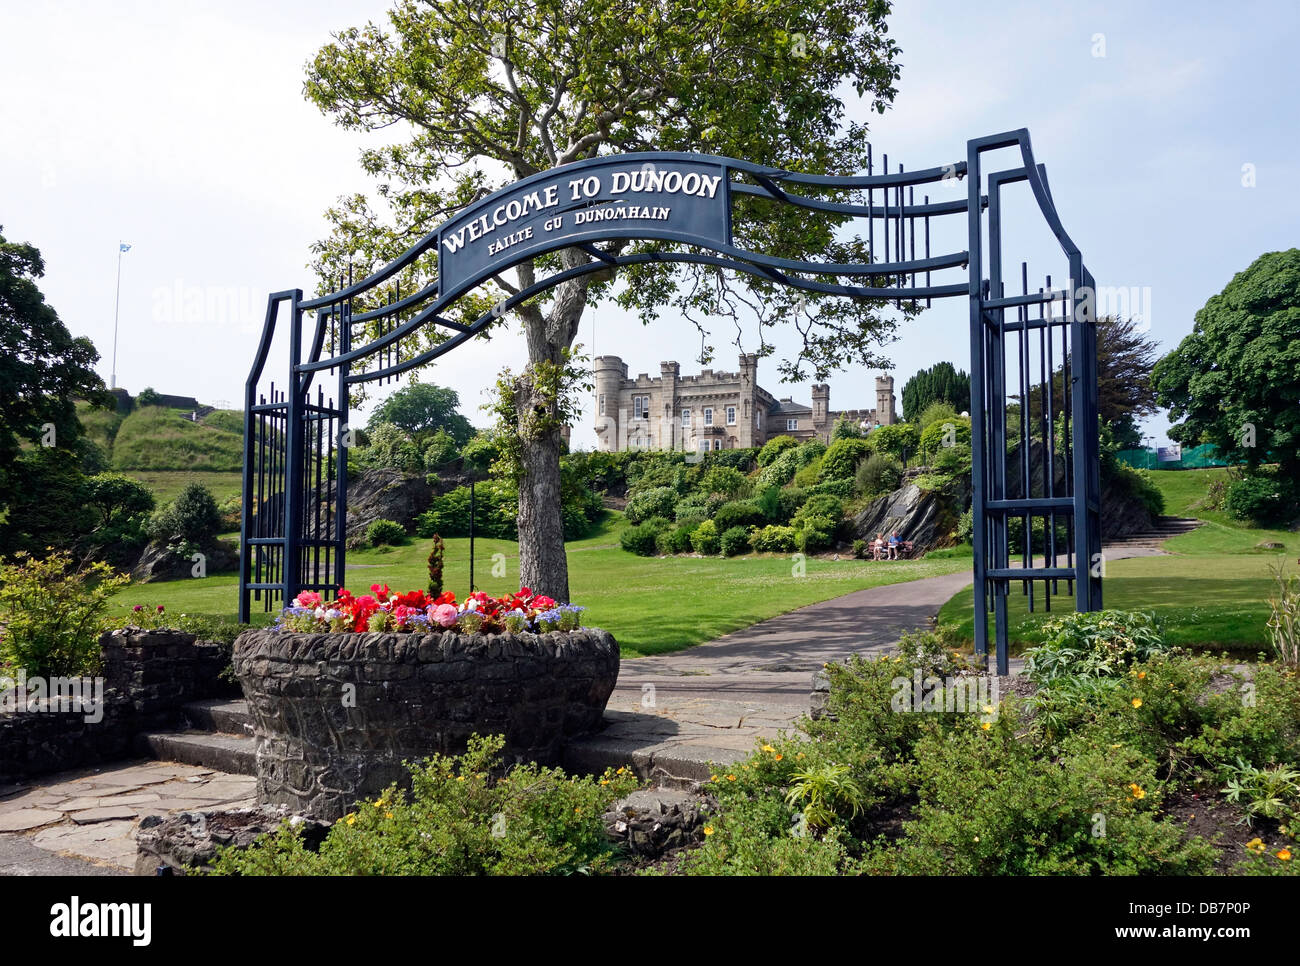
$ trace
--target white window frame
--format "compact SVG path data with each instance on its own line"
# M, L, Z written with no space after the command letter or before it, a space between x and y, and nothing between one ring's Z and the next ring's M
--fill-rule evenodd
M726 425L736 425L737 417L737 408L733 406L726 407Z
M707 439L697 441L697 451L702 452L708 452L710 448L710 441Z
M606 407L605 394L601 393L598 398L598 414L602 417L606 415Z
M713 449L716 451L721 450L722 446L722 440L715 438L713 441Z
M787 417L787 431L798 431L798 417L791 418Z
M704 426L709 427L713 425L713 410L710 406L702 409L703 412Z
M691 425L691 417L692 409L686 408L681 410L681 423L684 428L689 428Z
M633 419L649 419L650 398L648 395L637 395L633 397Z

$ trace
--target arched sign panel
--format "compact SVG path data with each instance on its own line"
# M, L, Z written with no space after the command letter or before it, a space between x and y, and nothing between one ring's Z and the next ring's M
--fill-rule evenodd
M826 295L925 302L935 298L966 297L970 312L973 565L976 653L987 655L990 613L999 673L1007 673L1008 599L1014 588L1047 609L1062 582L1080 612L1102 607L1094 282L1056 212L1043 167L1036 163L1024 129L968 141L965 160L913 172L891 171L886 155L877 173L869 148L867 173L844 177L798 174L724 157L662 152L593 158L534 175L474 202L365 279L309 300L297 289L273 294L246 389L239 618L249 620L252 599L287 602L304 589L330 592L346 582L348 388L360 382L387 381L454 350L510 309L564 281L606 268L660 262L703 264ZM736 247L731 237L732 205L738 195L758 196L856 223L868 253L866 262L799 261ZM1069 265L1065 276L1031 291L1026 267L1005 274L1001 222L1004 190L1025 183ZM514 292L470 322L451 320L445 311L467 292L527 259L570 247L589 256ZM261 386L282 308L287 316L291 357L278 385ZM430 251L436 251L438 278L417 291L394 295L390 282ZM965 249L931 252L931 222L952 217L964 220ZM403 342L431 324L445 334L432 347L404 353ZM982 171L984 153L1018 148L1020 159L1009 168ZM596 243L620 240L668 242L668 249L601 250ZM319 381L334 373L338 394L327 398ZM924 193L941 183L944 196L934 202ZM816 197L826 188L838 193L835 202ZM1010 412L1008 401L1032 400Z
M727 169L720 163L667 156L661 160L639 160L634 156L604 158L578 167L568 167L530 177L472 205L442 226L437 233L437 250L444 291L455 291L464 282L482 278L527 258L565 247L618 238L652 239L718 247L730 245Z

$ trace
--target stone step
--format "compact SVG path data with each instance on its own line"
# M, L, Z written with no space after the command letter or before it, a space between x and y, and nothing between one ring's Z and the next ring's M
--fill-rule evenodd
M187 731L183 732L154 732L140 734L136 740L139 753L161 760L189 764L235 774L255 775L255 740L249 735Z
M246 700L212 699L187 703L183 707L183 713L190 726L195 729L237 735L251 735L254 731Z

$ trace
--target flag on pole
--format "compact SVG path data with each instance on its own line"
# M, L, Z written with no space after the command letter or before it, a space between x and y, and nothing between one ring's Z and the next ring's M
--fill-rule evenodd
M132 248L131 244L125 243L120 243L120 252L127 252Z

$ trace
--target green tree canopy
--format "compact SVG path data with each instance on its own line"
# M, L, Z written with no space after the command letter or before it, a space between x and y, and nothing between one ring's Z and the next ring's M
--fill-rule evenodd
M970 403L970 376L963 370L957 370L951 362L942 361L929 368L920 370L907 381L902 390L903 418L912 423L934 402L946 402L957 412L968 411Z
M1230 458L1243 460L1252 466L1271 460L1278 462L1285 476L1300 478L1300 248L1263 254L1196 313L1192 333L1156 364L1151 378L1174 423L1169 430L1170 437L1186 444L1213 443Z
M458 447L468 442L474 431L467 418L459 412L460 399L454 390L429 383L411 383L399 389L375 409L368 422L368 429L373 432L380 424L389 423L404 431L419 444L425 444L440 428L450 434Z
M307 70L306 96L342 127L359 131L399 130L404 139L363 151L362 168L375 179L386 217L362 194L351 195L327 213L333 233L315 246L317 272L328 290L352 267L386 264L453 212L499 187L542 170L605 154L642 150L701 151L809 173L857 173L865 166L866 126L847 120L842 96L850 88L881 112L895 96L898 47L887 34L888 0L821 0L800 4L762 0L479 0L397 0L385 28L373 23L342 30L317 53ZM528 368L506 378L517 420L521 581L560 600L569 596L561 517L559 461L566 385L577 376L569 357L583 312L610 290L615 268L567 280L517 309L528 346ZM703 327L701 316L759 315L760 355L773 351L761 333L778 322L798 322L800 350L780 365L787 378L799 378L809 367L820 377L848 362L878 369L877 347L895 324L878 302L810 297L763 282L732 279L709 267L649 265L622 272L619 299L649 321L668 303ZM734 243L780 256L866 261L865 245L835 232L842 218L741 196L732 219ZM577 268L636 247L623 239L596 253L576 247L528 261L493 279L498 290L460 300L460 310L474 317L555 270ZM405 274L402 291L414 291L434 278L437 254L431 252Z

